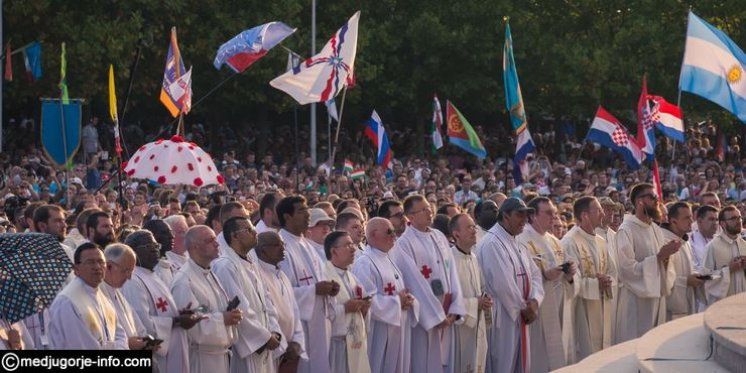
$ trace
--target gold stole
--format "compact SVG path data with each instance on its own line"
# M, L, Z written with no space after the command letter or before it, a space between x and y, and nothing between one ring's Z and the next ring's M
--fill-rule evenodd
M611 323L606 321L611 319L611 311L610 306L611 292L600 294L600 301L588 301L584 302L589 320L588 324L588 328L594 353L611 345ZM577 231L571 233L579 254L581 263L581 274L583 277L596 278L595 264L592 255L583 238L579 237L582 233L579 226ZM599 237L594 233L594 240L596 244L596 251L598 255L598 273L607 274L608 255L598 240ZM592 320L599 316L602 317L600 330L598 324Z
M72 303L78 313L90 331L103 348L104 343L114 341L116 330L116 312L113 306L100 289L97 289L95 296L96 305L93 299L86 289L84 282L80 279L76 279L63 289L60 294L67 297ZM106 331L101 327L100 320L102 316L105 318L105 325ZM97 303L100 308L100 312L97 308Z

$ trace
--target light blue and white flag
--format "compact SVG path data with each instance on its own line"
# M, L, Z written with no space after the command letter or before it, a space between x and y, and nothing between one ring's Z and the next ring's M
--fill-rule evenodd
M679 87L682 91L686 91L700 96L716 103L738 117L742 122L746 122L746 77L743 72L746 67L746 54L724 33L690 12L688 19L688 25L685 52L680 75Z

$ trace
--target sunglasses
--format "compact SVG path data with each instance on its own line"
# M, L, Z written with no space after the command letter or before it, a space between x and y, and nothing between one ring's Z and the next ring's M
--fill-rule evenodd
M395 230L391 229L387 229L385 233L390 236L392 236L392 237L396 235L396 234Z

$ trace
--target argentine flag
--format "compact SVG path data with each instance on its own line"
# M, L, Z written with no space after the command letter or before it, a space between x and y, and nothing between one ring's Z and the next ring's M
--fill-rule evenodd
M686 91L703 97L718 104L738 117L742 122L746 122L746 77L744 73L746 66L746 54L723 32L704 21L693 13L689 11L687 34L684 57L680 76L679 87L682 91Z

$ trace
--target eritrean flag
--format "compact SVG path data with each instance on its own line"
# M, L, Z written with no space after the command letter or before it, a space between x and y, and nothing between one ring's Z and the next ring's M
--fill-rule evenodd
M466 119L450 101L447 101L447 134L451 143L476 156L481 159L486 157L486 151L477 134Z

